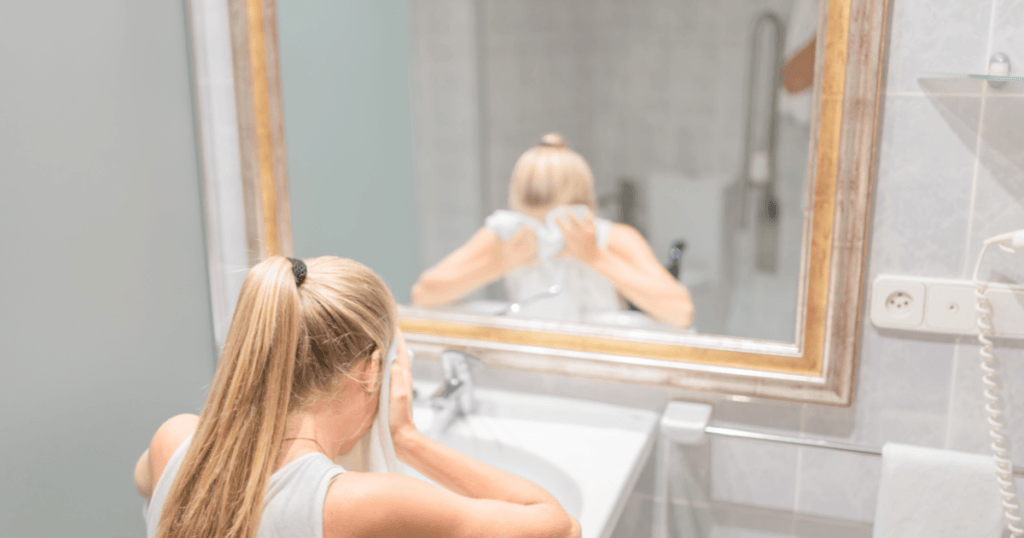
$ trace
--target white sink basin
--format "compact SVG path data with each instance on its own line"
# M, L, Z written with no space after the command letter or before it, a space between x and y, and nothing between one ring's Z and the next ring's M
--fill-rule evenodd
M490 465L532 481L551 493L581 524L584 538L603 538L610 535L651 449L658 415L648 411L578 400L485 389L475 389L478 410L470 416L456 420L438 440L442 443ZM434 413L424 401L414 406L414 421L420 431L428 432ZM415 382L418 394L431 394L438 384ZM410 468L409 475L423 477Z

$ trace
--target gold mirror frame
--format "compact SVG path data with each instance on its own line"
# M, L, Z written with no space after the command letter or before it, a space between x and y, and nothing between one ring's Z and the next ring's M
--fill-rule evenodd
M549 321L464 314L400 306L402 330L418 358L435 359L443 349L460 348L479 356L490 367L674 387L752 397L837 405L850 405L861 309L860 304L884 49L887 0L821 0L818 36L824 29L826 40L817 42L812 125L816 125L811 153L805 217L802 282L795 344L730 337L686 334ZM252 252L260 256L291 252L274 0L228 0L247 235Z

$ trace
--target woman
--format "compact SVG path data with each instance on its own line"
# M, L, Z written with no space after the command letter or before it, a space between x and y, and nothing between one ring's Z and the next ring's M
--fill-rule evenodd
M498 211L489 217L484 226L468 242L422 274L412 290L412 303L431 306L450 304L475 289L504 277L509 300L515 302L537 301L531 315L576 321L583 320L588 312L621 308L618 293L658 321L682 328L690 327L693 320L693 307L689 292L662 267L645 240L633 227L593 217L596 203L592 173L585 160L566 146L558 134L547 134L541 140L541 144L525 152L518 160L513 170L509 191L509 211Z
M136 467L136 487L149 501L147 520L148 537L171 538L335 537L532 536L579 537L579 526L548 493L530 482L487 466L417 433L411 418L411 380L404 341L398 332L395 302L383 282L365 266L345 258L321 257L304 262L274 256L253 268L246 279L202 416L180 415L161 425ZM369 429L376 414L382 375L392 375L389 418L397 457L446 489L403 475L347 472L332 461L350 450ZM381 362L393 340L399 345L392 372L382 372Z

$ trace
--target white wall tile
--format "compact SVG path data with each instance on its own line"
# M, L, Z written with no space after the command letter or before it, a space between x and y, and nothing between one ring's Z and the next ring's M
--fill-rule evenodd
M968 249L968 273L964 276L969 277L984 240L995 235L1024 228L1024 128L1024 96L1004 97L990 92L986 98L979 156L980 166L977 181L971 231L971 240ZM1011 282L1024 282L1024 255L1005 253L993 247L986 255L981 277L989 280Z
M717 538L788 538L792 536L793 528L793 513L781 510L776 510L733 504L722 503L714 506L710 511L713 519L706 536Z
M727 438L712 438L711 443L711 500L791 511L795 505L797 459L797 448L793 446Z
M991 39L991 53L1003 52L1010 58L1012 76L1024 76L1024 32L1022 26L1024 19L1024 0L994 0L993 27ZM1000 95L1017 94L1024 94L1024 82L1012 82L991 93Z
M794 537L799 538L871 538L873 533L872 526L866 523L840 522L834 520L797 516L794 520Z
M474 18L473 0L420 0L410 3L410 55L416 161L417 206L419 214L419 265L424 269L435 263L464 242L481 224L482 212L481 205L477 99Z
M868 522L873 521L878 488L881 472L881 457L823 449L803 448L800 460L800 476L796 512L803 514L811 514L851 521Z
M625 538L648 537L652 535L652 528L651 524L654 507L653 502L649 497L634 493L629 498L625 507L612 533L610 538Z
M949 418L949 433L947 449L984 454L991 454L989 432L991 428L987 421L988 415L984 407L989 401L982 395L985 388L982 382L983 372L980 365L979 345L967 337L959 346ZM1012 449L1013 460L1020 466L1024 466L1024 342L1003 340L997 340L993 353L996 358L996 367L999 373L997 380L999 387L998 393L1003 403L1002 410L1007 446Z
M905 338L906 333L881 332L865 320L853 404L848 408L809 405L805 407L803 431L806 436L831 438L878 448L887 441L927 446L942 447L945 441L946 415L949 405L949 389L952 372L953 348L946 337Z
M726 400L715 402L711 419L715 424L730 427L738 427L742 429L773 430L784 432L799 431L801 423L803 408L802 404L780 401L760 401L755 404Z
M891 34L888 55L887 92L921 92L918 80L920 74L926 72L961 73L983 73L987 66L987 47L993 0L975 0L968 2L956 0L910 0L894 2L892 10Z
M886 102L880 144L880 153L872 215L869 276L886 273L939 277L956 277L960 275L963 263L962 250L966 236L975 144L962 140L934 103L929 98L914 96L888 96ZM943 101L950 109L978 117L981 105L980 98L954 97Z

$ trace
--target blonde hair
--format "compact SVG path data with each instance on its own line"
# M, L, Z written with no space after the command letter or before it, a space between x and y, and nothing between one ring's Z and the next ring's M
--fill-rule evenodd
M549 207L561 205L583 204L589 206L592 210L596 209L596 199L592 172L584 158L566 146L561 136L552 132L543 136L540 144L524 152L517 161L513 169L509 190L509 208L519 211L527 209Z
M396 330L397 317L395 302L383 281L368 268L352 260L335 257L322 257L306 260L307 274L302 284L297 286L290 261L282 257L271 257L251 269L243 285L212 386L190 446L168 494L159 522L157 538L255 538L258 529L268 482L280 455L288 414L335 389L337 381L378 350L385 357Z

